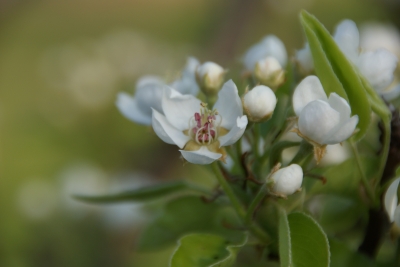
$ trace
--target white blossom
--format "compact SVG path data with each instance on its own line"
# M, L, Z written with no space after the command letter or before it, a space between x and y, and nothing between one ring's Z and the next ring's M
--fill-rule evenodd
M354 132L359 119L357 115L351 117L351 109L347 101L335 93L331 93L328 100L322 85L316 76L309 76L302 80L295 90L293 96L293 107L295 112L298 117L298 129L295 130L298 134L312 144L317 148L322 148L319 155L316 154L317 162L324 156L326 145L330 145L340 143L349 138Z
M272 181L271 190L274 194L285 196L290 195L300 190L303 178L303 170L299 165L295 164L291 164L291 165L280 169L271 175L268 179Z
M285 67L287 63L287 53L285 47L283 43L279 38L274 35L269 35L264 37L260 42L254 45L247 50L243 59L243 63L247 71L254 72L257 62L268 57L273 57L279 62L280 66Z
M162 103L162 108L163 114L153 108L152 121L153 129L158 136L165 142L171 144L176 144L180 149L182 156L189 162L196 164L209 164L218 159L224 160L225 156L224 150L222 146L230 145L238 141L243 134L248 123L247 116L243 114L243 109L236 85L230 80L224 84L218 95L218 99L211 111L205 104L195 97L191 95L183 95L171 88L167 87L163 94Z
M226 71L219 65L213 62L206 62L201 65L198 66L196 70L196 75L197 81L200 86L201 90L207 95L215 95L221 88L221 86L224 80L224 78Z
M398 202L397 191L398 191L398 187L400 180L400 178L396 178L390 185L387 190L385 195L384 202L385 209L388 215L390 222L395 222L395 223L399 228L400 226L400 206Z
M156 109L157 111L162 112L161 101L166 82L158 76L144 76L138 80L135 87L136 89L134 96L132 96L124 92L118 93L116 104L121 113L127 118L137 123L147 125L151 125L152 121L152 108ZM181 93L186 94L197 95L199 91L199 88L196 82L195 73L197 66L198 68L199 62L194 58L189 56L185 67L180 78L171 83L171 86Z
M250 121L257 122L268 120L272 115L276 106L277 100L275 95L273 91L268 87L263 85L260 85L255 87L244 95L242 99L243 105L244 110Z
M277 59L273 57L267 57L258 61L256 64L254 72L255 77L263 84L268 86L272 88L276 88L283 84L285 80L285 72Z
M375 90L380 93L392 83L394 77L393 73L396 68L398 59L394 54L383 48L379 48L375 50L363 52L360 46L360 35L356 24L350 20L343 20L337 27L333 36L334 40L345 55L358 69L360 73L364 76ZM308 43L304 48L296 53L296 58L301 68L307 69L309 70L314 68Z

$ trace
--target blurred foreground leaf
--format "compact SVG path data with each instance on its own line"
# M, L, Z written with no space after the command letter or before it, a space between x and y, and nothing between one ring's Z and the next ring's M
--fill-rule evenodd
M326 235L314 219L303 213L296 212L288 215L286 219L286 213L281 212L279 226L279 249L281 260L281 266L284 267L290 266L303 267L307 267L311 266L316 267L326 267L330 265L330 252L328 240Z
M203 193L207 193L204 189L198 188L194 185L188 182L184 181L176 181L167 183L150 186L128 191L109 195L93 196L75 195L73 196L75 199L89 203L99 203L104 204L104 203L127 202L142 202L164 197L181 191L188 190L197 191Z
M234 230L229 228L235 228L238 224L238 219L231 208L214 202L210 203L206 203L198 197L192 196L187 196L175 199L166 204L162 213L154 220L146 228L139 238L138 243L138 249L145 250L157 249L172 244L184 235L190 233L201 233L218 234L225 237L231 242L237 242L241 239L242 231Z
M191 234L181 238L177 249L171 259L170 267L228 267L233 265L236 259L237 254L240 248L246 244L247 240L247 236L246 235L240 243L233 243L222 237L221 236L205 234Z
M305 31L310 47L314 63L314 68L325 90L328 95L334 92L348 100L352 110L352 114L357 114L359 117L359 122L357 126L360 130L355 136L355 140L360 140L365 134L370 122L371 108L366 91L360 78L352 63L346 57L342 52L330 34L326 29L316 18L305 11L303 11L300 16L302 25Z

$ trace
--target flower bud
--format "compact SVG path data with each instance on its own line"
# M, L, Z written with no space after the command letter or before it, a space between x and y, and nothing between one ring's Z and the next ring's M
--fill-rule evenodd
M276 88L280 86L284 83L285 77L285 72L276 58L272 57L267 57L257 62L255 67L254 74L257 79L263 84L268 86L272 88Z
M209 95L216 95L221 88L221 86L224 80L225 71L222 67L217 64L213 62L205 62L197 68L196 73L196 78L199 85L204 94Z
M300 166L296 164L291 164L293 165L288 166L277 171L271 175L269 179L272 183L271 187L271 191L275 194L279 195L286 196L290 195L300 190L303 178L303 172Z
M277 100L275 95L273 91L268 87L263 85L260 85L255 87L243 96L242 101L245 112L251 122L260 122L268 120L271 117L276 106Z

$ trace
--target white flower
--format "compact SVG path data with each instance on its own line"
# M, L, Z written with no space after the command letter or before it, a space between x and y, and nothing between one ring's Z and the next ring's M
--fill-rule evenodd
M261 60L267 57L273 57L279 62L280 66L285 67L287 63L287 53L284 45L280 39L274 35L269 35L265 37L259 42L248 49L243 59L244 66L248 71L253 73L257 63Z
M335 93L331 93L328 99L320 82L316 76L309 76L302 80L295 90L293 96L293 107L295 112L298 117L298 129L295 130L298 134L309 142L313 144L315 148L322 148L321 152L316 150L316 158L318 162L324 156L326 145L330 145L340 143L349 138L353 133L357 124L359 119L357 115L350 117L351 113L351 109L347 101ZM322 154L317 155L318 151Z
M400 34L395 26L390 24L384 24L376 22L369 22L362 25L360 29L360 45L364 51L372 51L380 48L384 48L396 55L400 57Z
M300 166L296 164L291 165L280 169L271 175L269 179L272 181L271 190L274 194L285 196L291 195L297 191L299 191L302 183L303 177L303 172Z
M272 57L267 57L258 61L256 64L254 72L255 77L263 84L271 87L272 88L276 88L283 84L285 79L285 72L282 68L282 67L276 58Z
M250 121L259 122L267 120L271 117L276 106L277 100L275 95L273 91L268 87L263 85L260 85L255 87L244 95L242 99L243 105L244 110Z
M166 85L165 81L159 77L155 76L144 76L137 81L135 95L133 96L123 92L118 93L116 104L121 113L127 118L137 123L147 125L151 125L152 121L152 108L156 109L157 111L162 112L161 101L165 85ZM196 82L195 73L197 67L200 63L194 58L189 56L185 67L180 78L173 82L171 86L181 93L186 94L197 95L199 91L199 88Z
M374 89L379 92L379 93L390 85L394 78L393 73L396 68L398 59L394 54L383 48L380 48L373 51L361 52L360 54L360 35L356 24L350 20L345 20L338 24L338 25L333 36L334 40L345 55L358 69L361 74L366 78ZM311 57L308 45L304 49L297 52L297 60L303 68L308 69L313 68L312 60L307 57Z
M197 81L200 86L201 90L207 95L215 95L221 88L221 86L224 80L224 78L226 71L219 65L213 62L206 62L201 65L197 67L196 73Z
M225 153L222 147L235 143L244 133L247 123L247 116L243 115L243 110L241 101L235 84L230 80L224 84L221 90L218 94L218 99L212 110L208 109L206 104L202 103L199 99L191 95L183 95L171 88L166 88L162 100L162 110L165 116L153 108L152 126L155 132L164 142L178 146L183 157L188 161L195 164L209 164L218 159L224 160Z
M400 180L400 178L396 178L390 185L387 190L385 195L384 202L385 208L389 218L390 222L395 222L395 223L399 228L400 226L400 205L398 205L398 199L397 195L398 187Z
M165 85L164 81L160 78L155 76L145 76L138 80L136 84L136 91L133 97L123 91L118 94L116 104L121 113L127 118L137 123L147 125L151 125L152 108L160 112L162 111L161 104L161 100L163 93L163 88Z

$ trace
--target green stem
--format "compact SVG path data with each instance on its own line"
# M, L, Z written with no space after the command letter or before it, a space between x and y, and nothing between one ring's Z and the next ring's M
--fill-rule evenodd
M361 181L364 186L366 190L366 192L370 199L373 204L375 205L376 203L375 204L376 201L374 192L368 180L362 167L362 163L359 155L358 150L354 141L352 139L350 142L357 165L361 177Z
M267 193L267 183L264 183L259 189L258 193L257 194L251 203L248 209L245 219L245 225L250 225L252 221L253 217L253 215L255 211Z
M243 222L245 221L246 213L246 212L243 207L239 200L234 193L232 189L221 172L218 162L215 162L211 164L215 175L218 181L225 193L229 199L238 216L240 217ZM253 223L254 224L251 224L247 225L248 229L263 242L265 243L269 243L270 242L270 238L267 233L263 231L260 227Z
M290 163L289 165L292 164L299 164L303 161L310 155L312 154L313 150L313 146L307 142L308 141L303 140L300 145L299 151L297 153Z

